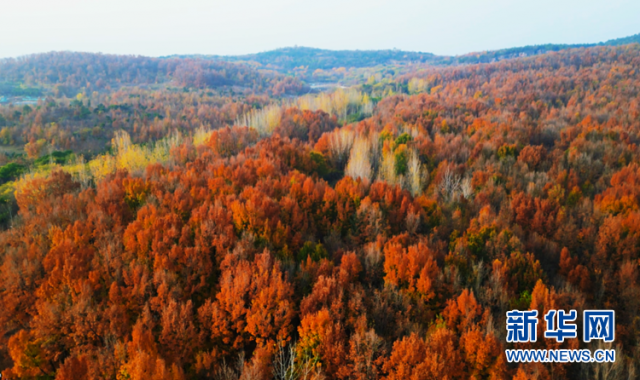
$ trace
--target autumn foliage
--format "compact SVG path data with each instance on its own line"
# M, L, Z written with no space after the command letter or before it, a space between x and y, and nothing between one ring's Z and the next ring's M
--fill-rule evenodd
M170 158L138 172L121 169L107 173L103 179L81 183L62 170L31 180L15 192L19 213L0 235L0 353L4 375L11 379L394 379L517 379L606 378L592 366L576 364L508 364L503 350L517 346L506 343L505 312L514 309L537 309L542 314L551 309L616 309L616 361L609 378L632 378L639 364L640 258L640 46L573 50L489 64L427 69L397 77L398 86L418 77L429 90L418 94L388 96L377 103L373 116L345 125L326 112L284 107L277 127L268 137L247 126L225 126L250 102L182 107L185 119L166 116L178 125L199 118L219 118L219 125L198 144L183 142L171 149ZM185 73L177 65L172 72L176 80L214 86L227 80L213 72ZM539 339L532 348L594 348L594 344ZM293 80L286 80L272 90L282 95L297 89ZM141 130L158 124L158 132L172 127L141 117ZM139 81L146 81L169 62L139 73ZM205 70L209 65L195 60L194 66ZM37 71L32 80L47 79ZM162 112L170 114L177 103Z

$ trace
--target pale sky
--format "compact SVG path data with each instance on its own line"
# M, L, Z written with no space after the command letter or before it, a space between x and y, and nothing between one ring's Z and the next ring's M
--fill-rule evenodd
M478 51L547 43L590 43L640 33L640 0L341 0L27 0L0 0L0 57L14 57L33 53L63 50L156 56L175 54L247 54L295 45L332 49L398 49L452 55Z

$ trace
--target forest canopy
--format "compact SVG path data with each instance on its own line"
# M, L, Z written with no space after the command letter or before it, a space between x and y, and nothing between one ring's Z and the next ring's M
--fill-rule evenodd
M161 59L54 52L0 63L1 80L42 87L47 94L31 104L0 105L0 261L0 368L9 379L510 379L634 378L640 361L640 151L640 44L575 48L489 63L445 66L390 64L363 78L354 70L355 87L310 93L302 79L231 63L192 58ZM616 341L612 343L541 339L528 345L506 342L506 312L513 309L538 311L604 309L616 310ZM575 349L616 349L616 363L506 363L506 348Z
M226 62L197 59L165 59L136 56L124 56L68 52L52 52L11 59L0 60L0 83L18 83L30 86L40 86L53 87L54 94L75 95L79 90L95 91L115 90L123 86L147 86L167 84L182 87L211 88L229 87L233 86L250 89L254 91L267 91L279 82L288 80L285 76L268 72L259 72L241 64L231 64ZM303 86L298 82L293 85L298 87L290 93L300 92Z

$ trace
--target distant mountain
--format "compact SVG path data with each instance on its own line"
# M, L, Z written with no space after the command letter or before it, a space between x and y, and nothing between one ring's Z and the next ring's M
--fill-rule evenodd
M150 57L71 52L50 52L0 60L0 96L40 96L45 88L57 94L65 94L73 97L80 91L109 91L124 86L150 86L167 85L205 89L267 92L271 95L292 95L308 92L308 88L296 78L273 72L260 72L246 65L220 60L184 58L162 59Z
M600 44L602 45L609 45L613 46L624 45L634 43L640 43L640 33L638 34L621 38L609 40L603 43Z
M597 46L617 46L635 43L640 43L640 33L627 37L609 40L604 42L588 44L556 44L534 45L490 51L471 53L456 57L455 61L462 64L479 63L486 63L506 59L543 54L567 49L592 47Z
M432 62L440 57L431 53L415 52L396 50L329 50L305 47L288 47L254 54L231 56L220 56L216 55L204 56L178 56L182 57L199 57L234 62L258 63L263 66L277 70L290 71L302 66L311 71L318 69L328 70L341 67L354 68L393 64L422 63Z
M550 44L519 47L497 50L471 53L459 56L439 56L431 53L394 50L329 50L304 47L289 47L253 54L229 56L211 55L176 56L183 58L200 58L252 64L282 72L293 73L296 68L305 67L307 74L318 69L329 70L342 67L349 68L358 68L394 64L410 64L423 63L440 65L486 63L506 59L536 55L573 48L581 48L597 46L614 46L640 42L640 33L632 36L591 44Z

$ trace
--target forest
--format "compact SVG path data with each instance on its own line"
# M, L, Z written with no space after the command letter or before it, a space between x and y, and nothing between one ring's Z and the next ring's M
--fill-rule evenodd
M635 379L640 367L640 44L627 45L578 47L485 63L436 65L429 62L353 64L345 68L351 85L324 91L311 90L309 77L266 67L194 57L155 58L78 53L50 53L0 61L0 81L10 89L37 89L36 102L13 100L0 104L0 368L4 379L216 380L375 379L385 380L476 379ZM536 311L610 309L616 312L615 342L539 339L533 343L507 343L506 312L515 309ZM507 363L504 351L515 348L616 350L615 363Z
M628 37L613 39L597 43L583 44L551 44L517 47L491 51L474 52L458 56L448 56L398 50L348 50L336 51L303 47L294 47L284 48L253 54L230 56L201 55L196 58L230 62L239 62L255 66L268 68L283 73L292 73L301 78L306 78L317 70L323 70L369 68L377 66L387 66L397 64L426 64L444 66L463 64L488 63L523 56L531 56L569 49L599 46L616 46L634 43L640 43L640 33Z

